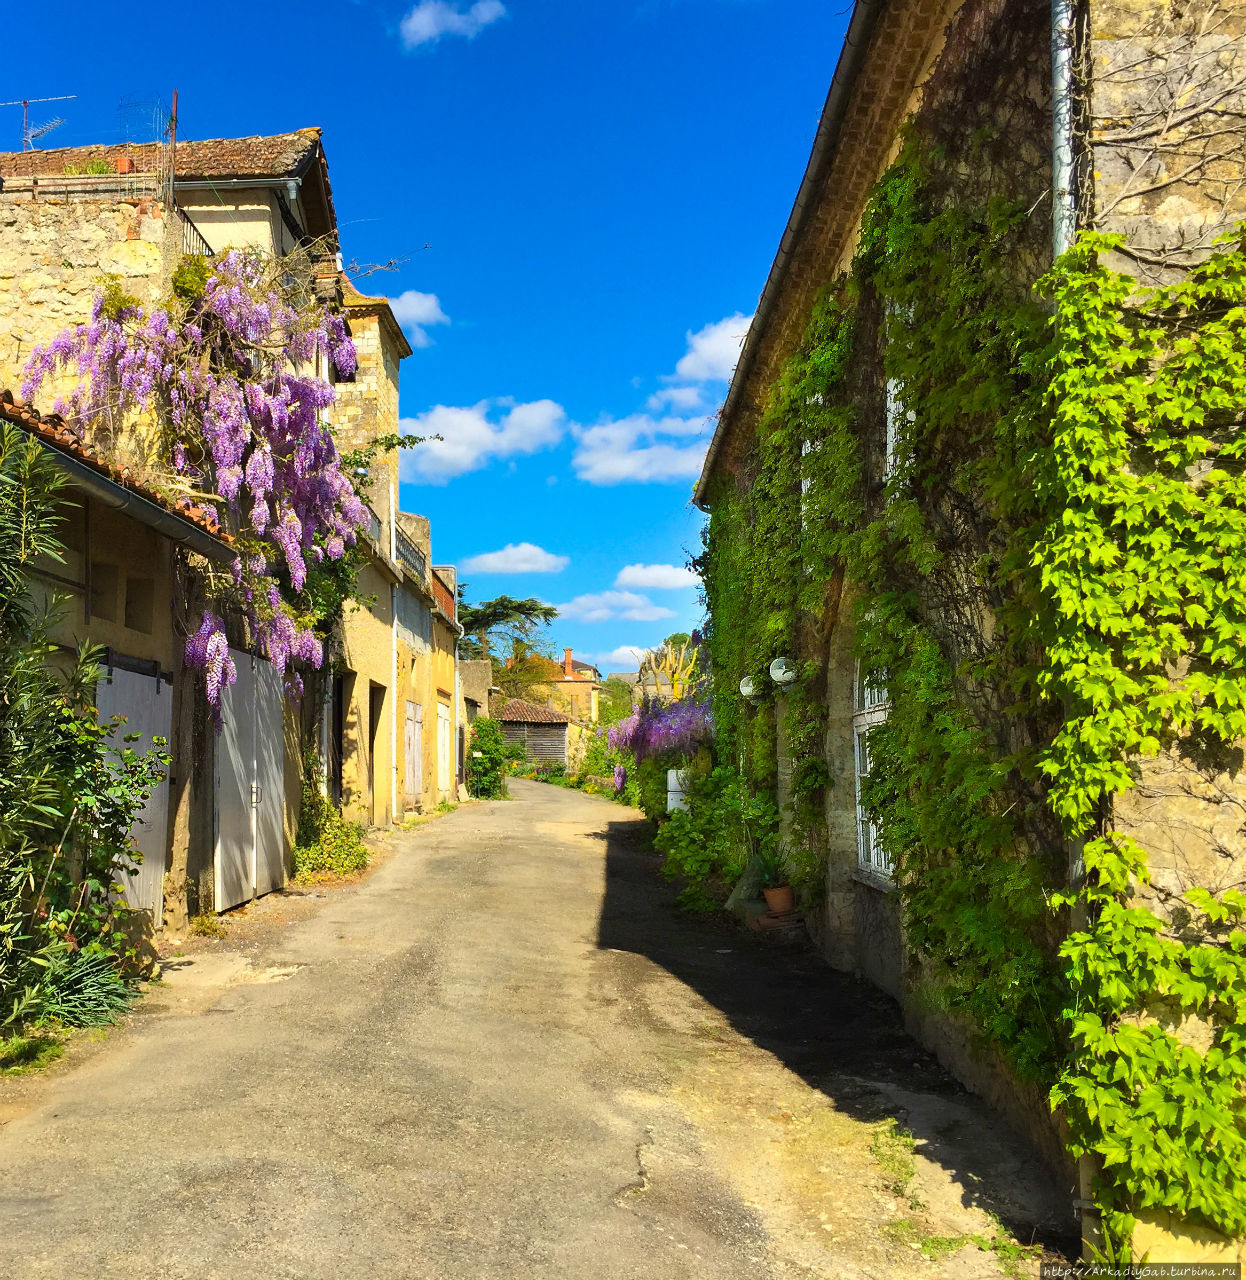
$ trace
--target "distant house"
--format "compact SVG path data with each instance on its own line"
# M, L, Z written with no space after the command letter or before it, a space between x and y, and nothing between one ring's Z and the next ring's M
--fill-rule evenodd
M591 663L575 659L571 648L565 648L563 661L560 668L551 663L556 670L549 682L553 706L564 712L573 719L588 724L596 723L599 718L599 695L602 679L599 669Z
M568 763L568 749L569 717L551 708L513 698L503 702L495 714L501 723L507 742L524 744L528 756L538 761L556 761L564 765Z

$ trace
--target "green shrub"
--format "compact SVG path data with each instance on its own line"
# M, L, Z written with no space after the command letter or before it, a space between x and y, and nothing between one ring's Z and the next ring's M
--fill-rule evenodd
M127 1011L135 998L135 993L122 976L115 957L102 949L91 948L57 955L48 966L37 999L37 1020L53 1019L70 1026L87 1027L113 1023L119 1015Z
M499 722L487 717L480 717L473 723L468 745L467 770L467 783L470 793L477 798L486 799L505 798L508 794L505 778L507 763L513 756L513 744L507 742Z
M294 850L294 875L296 880L306 881L318 878L354 875L366 869L370 861L370 853L363 839L363 825L346 819L329 804L329 813L322 816L319 826L319 838L312 844L296 846Z
M664 874L669 878L683 877L688 883L684 901L703 905L708 900L705 890L708 885L733 885L751 860L766 862L777 858L776 844L779 813L768 797L748 791L732 768L720 766L711 770L693 765L685 767L685 798L688 809L674 811L655 836L655 847L665 855Z

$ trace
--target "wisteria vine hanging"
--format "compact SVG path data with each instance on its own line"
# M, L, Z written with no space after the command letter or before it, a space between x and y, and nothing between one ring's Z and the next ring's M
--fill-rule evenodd
M284 675L291 694L301 693L301 679L287 666L295 660L319 667L324 657L312 606L303 597L309 561L340 560L370 517L343 468L333 436L320 419L335 393L321 369L349 377L356 367L356 354L342 318L315 301L310 260L271 257L256 250L232 250L215 259L186 259L174 276L172 297L148 313L112 279L97 293L89 322L62 331L46 347L36 348L26 367L22 395L32 399L47 379L68 370L79 378L76 388L55 406L78 430L115 433L150 414L159 427L169 484L221 507L237 553L230 582L218 584L218 598L186 645L186 663L203 671L208 699L219 720L219 693L236 678L220 611L229 603L241 609L261 650Z
M610 747L630 749L638 763L646 759L670 751L678 751L689 754L710 741L713 733L713 715L710 700L689 696L669 704L651 703L635 708L631 714L609 730L608 739Z

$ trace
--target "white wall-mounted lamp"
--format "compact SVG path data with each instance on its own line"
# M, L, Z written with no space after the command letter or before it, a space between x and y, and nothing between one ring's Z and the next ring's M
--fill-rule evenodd
M769 669L770 678L778 685L785 686L796 681L799 673L796 664L786 657L778 657L771 662Z
M756 687L753 680L750 676L746 676L739 682L739 691L741 695L747 699L751 699L755 697L757 693Z

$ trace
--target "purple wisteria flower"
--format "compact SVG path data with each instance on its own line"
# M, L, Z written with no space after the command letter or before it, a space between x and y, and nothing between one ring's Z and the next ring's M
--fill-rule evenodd
M610 747L630 749L637 762L668 752L678 752L687 756L711 740L714 726L711 702L693 697L686 697L669 705L651 704L633 710L632 714L609 731Z
M232 250L216 260L201 296L176 300L169 310L110 304L104 289L96 297L89 322L65 330L34 352L26 367L21 394L31 400L47 378L71 372L79 382L62 407L66 418L83 430L153 412L168 427L170 469L194 481L203 494L223 508L223 524L238 540L241 553L233 566L234 604L243 611L264 652L282 672L291 660L320 665L322 646L277 589L284 578L295 598L304 591L309 561L340 560L369 521L368 511L343 471L334 438L320 418L335 397L331 383L306 371L322 361L349 377L358 361L343 319L314 305L299 305L283 294L263 254ZM211 612L187 644L187 664L203 669L210 702L218 709L220 691L235 679L222 622ZM301 681L287 677L287 688L301 688Z

